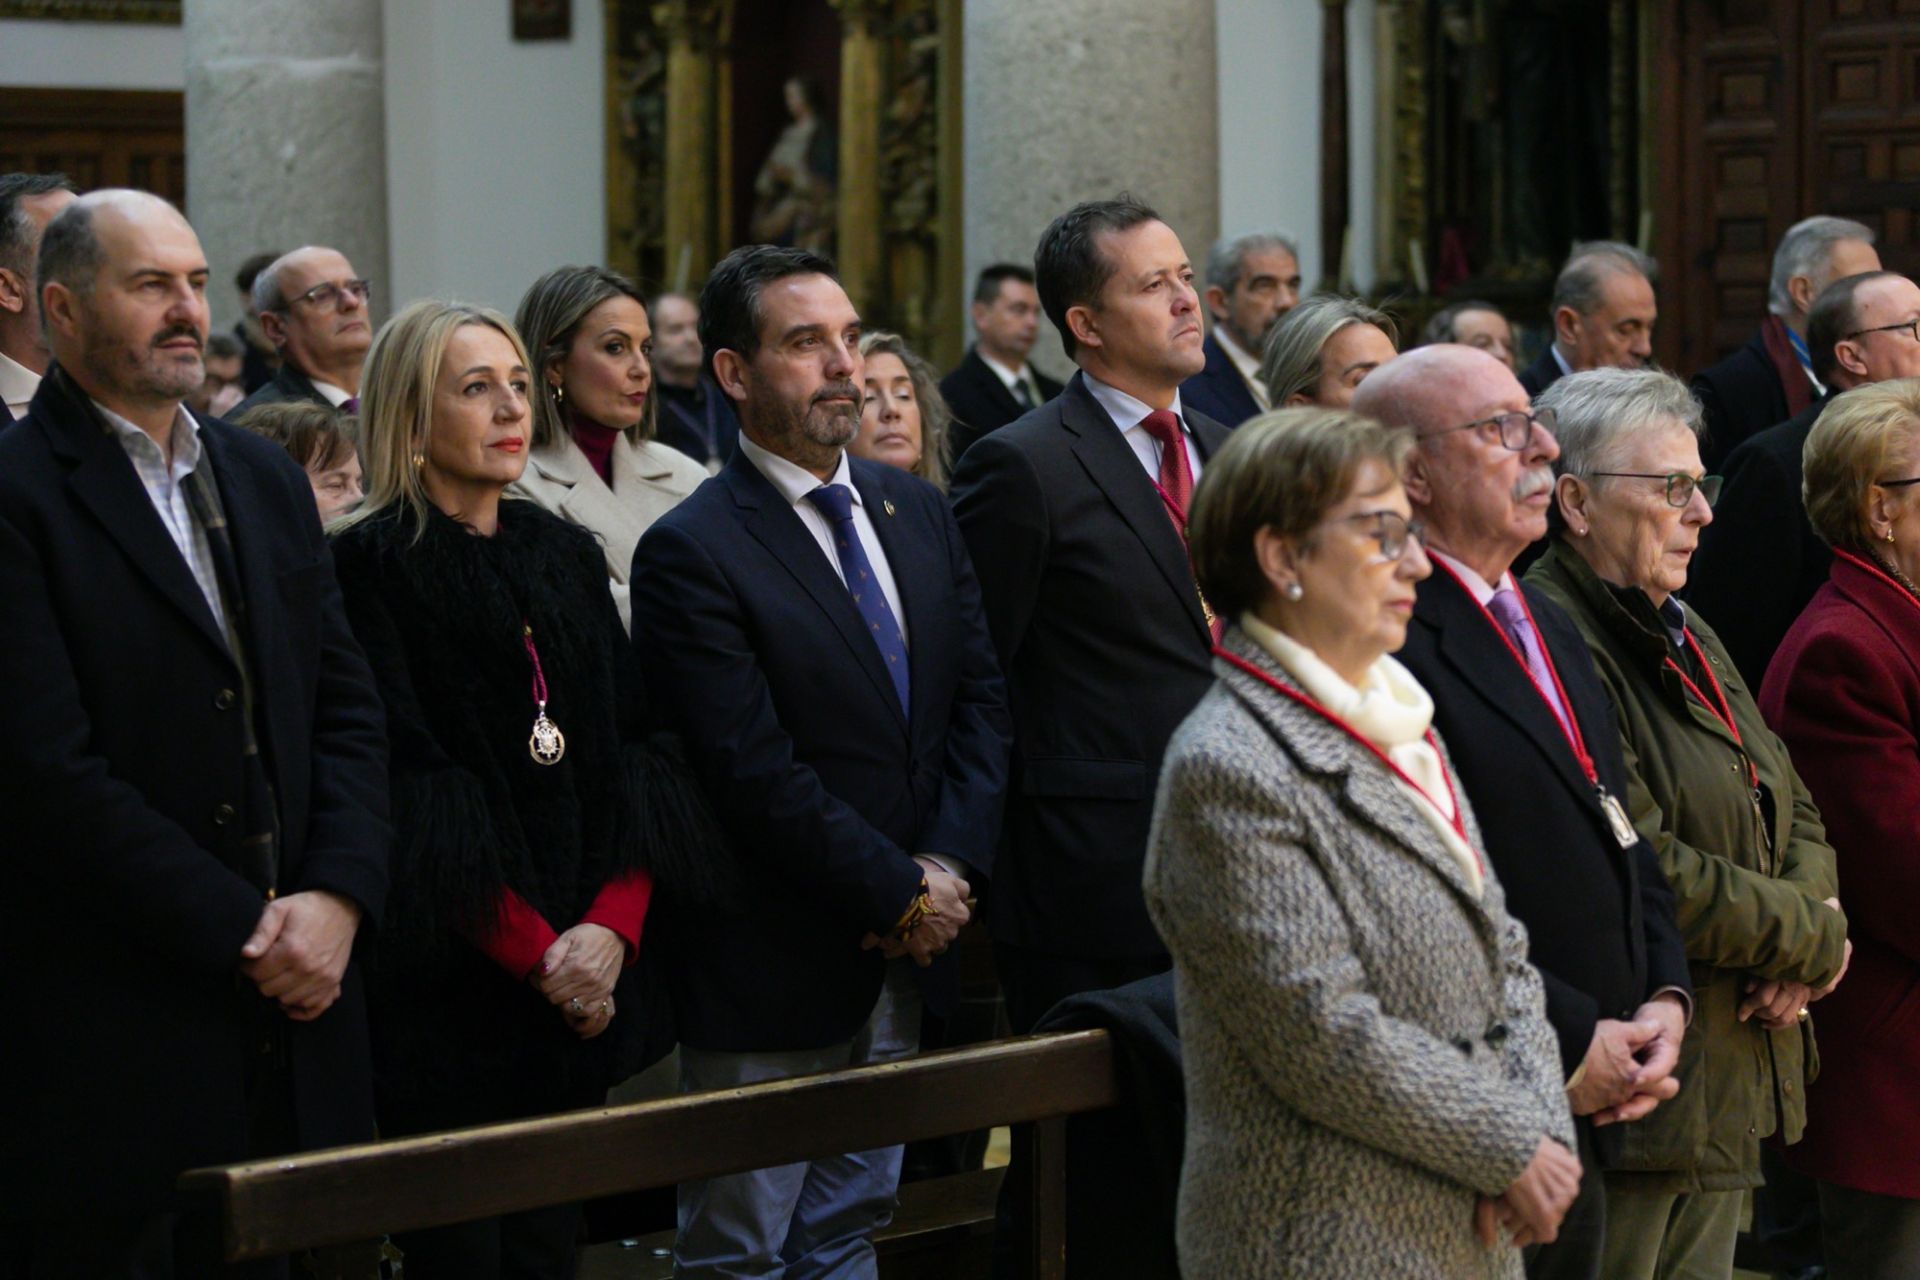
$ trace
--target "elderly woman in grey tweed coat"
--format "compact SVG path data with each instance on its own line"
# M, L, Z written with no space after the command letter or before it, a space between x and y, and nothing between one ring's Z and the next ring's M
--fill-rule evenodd
M1164 764L1145 872L1146 901L1174 958L1190 1120L1179 1202L1178 1242L1184 1274L1216 1280L1319 1276L1518 1277L1521 1244L1552 1239L1581 1175L1541 981L1527 963L1525 929L1505 912L1501 888L1479 852L1479 833L1430 722L1431 698L1389 654L1403 642L1416 582L1430 571L1397 476L1411 437L1343 411L1287 410L1256 418L1208 463L1192 510L1191 549L1202 591L1229 625L1215 662L1219 679L1174 737Z

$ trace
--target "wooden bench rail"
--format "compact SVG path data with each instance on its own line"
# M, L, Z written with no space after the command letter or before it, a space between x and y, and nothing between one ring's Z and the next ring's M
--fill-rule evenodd
M240 1261L748 1170L1004 1124L1036 1123L1027 1140L1044 1143L1036 1198L1050 1255L1059 1229L1061 1117L1111 1106L1118 1100L1108 1033L1089 1031L1012 1039L876 1065L719 1091L312 1152L272 1160L189 1171L180 1180L181 1191L220 1217L223 1256Z

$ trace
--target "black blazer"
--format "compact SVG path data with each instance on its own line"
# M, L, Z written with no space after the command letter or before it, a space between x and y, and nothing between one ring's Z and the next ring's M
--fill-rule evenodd
M960 462L950 491L978 571L993 639L1008 677L1015 732L1013 765L990 921L995 938L1061 955L1114 958L1163 956L1165 949L1146 912L1141 887L1142 864L1162 757L1171 734L1212 684L1211 638L1184 547L1147 472L1078 374L1059 398L977 443ZM1191 411L1186 421L1203 460L1225 443L1228 429Z
M812 1048L847 1039L868 1019L885 971L880 952L859 947L866 933L887 933L912 900L922 875L913 854L947 854L969 863L976 889L993 873L1010 734L1005 697L965 544L937 489L901 470L851 458L851 476L878 533L901 596L909 653L911 715L903 714L894 686L845 586L789 504L743 453L650 528L636 548L632 571L633 654L656 712L685 742L689 760L733 843L744 881L725 907L675 911L674 984L680 1040L699 1048L742 1052ZM924 993L935 1010L952 1007L958 979L949 958L922 972Z
M1690 567L1685 599L1715 630L1750 688L1759 688L1773 654L1800 613L1828 578L1832 552L1813 530L1802 499L1802 449L1816 421L1832 397L1818 399L1802 413L1751 437L1728 456L1723 467L1725 483Z
M1183 383L1180 389L1182 405L1230 427L1235 427L1260 413L1259 406L1240 371L1226 351L1219 343L1214 332L1208 332L1203 345L1206 361L1204 369Z
M738 422L732 403L705 372L699 375L696 392L656 385L655 439L705 464L726 463L736 452ZM714 447L709 449L706 437L709 420Z
M238 973L239 952L265 907L262 890L241 874L234 810L244 790L238 672L216 620L123 451L64 373L44 380L27 416L0 437L0 662L10 685L0 707L0 856L8 881L0 903L1 1087L12 1105L0 1130L0 1163L18 1174L0 1212L141 1213L160 1207L181 1169L249 1157L246 1083L260 1019L281 1017ZM280 814L279 890L331 889L363 906L362 941L370 935L387 893L386 750L381 707L347 622L306 477L276 444L205 418L199 434L231 527L245 609L244 643L254 675L258 733ZM348 967L340 1001L313 1023L283 1023L292 1055L298 1145L315 1148L371 1138L373 1118L364 997L358 961Z
M1549 386L1563 376L1560 366L1553 353L1551 339L1535 360L1519 374L1519 381L1531 399L1536 398Z
M1789 402L1778 371L1768 354L1761 331L1757 331L1747 343L1725 359L1696 374L1690 385L1703 408L1705 432L1701 445L1703 466L1709 474L1719 474L1731 452L1749 437L1790 417Z
M1643 838L1623 851L1556 718L1487 616L1460 582L1438 569L1419 589L1413 621L1398 657L1428 691L1435 703L1434 726L1444 739L1481 827L1487 853L1506 893L1508 910L1528 928L1531 959L1544 978L1548 1017L1558 1037L1563 1066L1570 1075L1584 1058L1598 1018L1626 1018L1654 991L1668 985L1691 991L1687 962L1669 888L1652 849ZM1531 586L1522 588L1602 783L1625 805L1627 777L1617 720L1582 638L1564 611Z
M957 461L975 440L1017 419L1028 411L980 356L976 345L970 348L960 364L940 381L939 388L954 416L949 431L952 459ZM1061 393L1063 385L1047 377L1036 367L1030 367L1044 401L1050 401Z
M334 407L306 376L292 366L290 362L284 362L271 380L246 398L226 415L229 420L236 419L252 408L262 405L306 400L330 409Z

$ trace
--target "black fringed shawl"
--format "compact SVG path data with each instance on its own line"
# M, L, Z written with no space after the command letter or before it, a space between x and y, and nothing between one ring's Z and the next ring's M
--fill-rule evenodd
M435 510L421 530L409 511L382 512L340 533L332 544L348 614L387 705L395 837L391 894L373 966L375 1046L390 1087L431 1089L440 1071L484 1069L489 1056L504 1064L530 1036L564 1055L602 1059L610 1079L636 1066L636 1020L664 1014L631 990L641 971L629 968L616 994L618 1035L582 1045L528 983L516 982L471 944L491 923L502 889L516 890L560 933L577 923L605 882L635 868L652 872L657 889L703 897L724 848L702 798L681 766L671 738L646 735L642 690L606 580L602 554L591 536L528 502L503 501L496 535L481 538ZM548 687L548 714L566 736L565 758L550 767L534 762L527 746L535 716L532 667L523 642L523 623L531 626Z

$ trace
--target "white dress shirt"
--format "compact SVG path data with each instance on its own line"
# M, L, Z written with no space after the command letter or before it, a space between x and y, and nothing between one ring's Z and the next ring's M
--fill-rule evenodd
M1563 376L1569 376L1575 371L1568 360L1561 351L1556 340L1550 343L1549 349Z
M4 353L0 353L0 401L4 401L8 410L16 420L24 416L41 380L39 376Z
M1271 408L1268 391L1260 372L1260 360L1243 350L1224 325L1220 324L1214 328L1213 335L1247 385L1250 392L1261 410L1265 411Z
M203 451L197 423L184 406L177 406L172 439L172 458L170 463L157 442L140 427L94 402L128 457L151 502L203 594L222 632L227 629L227 620L205 529L192 516L185 490L185 482L202 461Z
M1031 365L1025 365L1017 372L988 354L982 348L975 347L981 359L1015 397L1019 398L1018 388L1024 386L1031 398L1032 404L1036 407L1046 402L1047 397L1042 393L1034 376Z
M316 379L308 378L311 384L334 408L338 409L352 396L344 389L329 383Z
M1160 472L1161 444L1140 425L1154 409L1132 395L1113 387L1082 371L1082 376L1088 390L1118 428L1149 476L1157 483ZM1202 468L1201 458L1193 440L1191 428L1185 420L1177 390L1170 407L1180 422L1192 479L1197 486Z
M863 549L906 644L907 638L903 608L891 568L866 509L859 489L853 484L848 457L843 450L833 477L824 482L800 466L761 447L742 433L738 439L738 448L789 504L812 536L827 563L844 584L845 576L835 548L831 522L806 496L824 483L844 485L851 494L853 523Z

